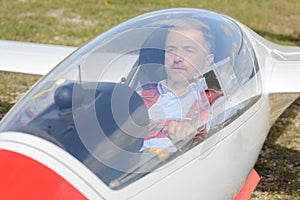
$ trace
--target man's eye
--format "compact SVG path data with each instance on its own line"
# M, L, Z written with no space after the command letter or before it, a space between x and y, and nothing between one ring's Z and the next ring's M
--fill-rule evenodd
M175 48L167 48L166 51L168 53L174 53L176 51Z
M188 53L195 53L195 49L191 48L187 48L184 50Z

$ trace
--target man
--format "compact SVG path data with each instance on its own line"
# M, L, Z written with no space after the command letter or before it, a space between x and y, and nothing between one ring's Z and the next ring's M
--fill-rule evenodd
M164 62L167 75L167 79L159 82L157 88L153 89L158 93L157 97L154 101L149 107L149 116L152 124L149 135L144 141L143 149L160 148L168 151L173 152L180 148L183 141L193 138L197 134L204 128L207 121L207 112L210 107L210 102L206 94L207 85L205 79L202 75L201 71L208 67L212 64L214 57L212 52L214 47L214 38L210 31L210 28L204 23L196 19L189 18L187 19L180 19L173 21L172 26L167 34L165 44L165 57Z

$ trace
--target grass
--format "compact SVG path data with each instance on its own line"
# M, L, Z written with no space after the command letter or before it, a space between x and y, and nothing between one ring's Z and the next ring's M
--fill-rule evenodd
M104 31L130 18L146 12L173 7L188 7L209 9L229 15L250 27L267 39L282 44L295 45L300 46L300 28L299 24L300 16L300 1L296 0L213 0L209 1L183 0L179 1L171 0L153 0L149 1L141 0L88 0L84 1L76 0L14 0L0 0L0 39L75 46L80 46ZM262 177L257 189L252 196L251 200L270 199L300 199L300 152L299 132L300 128L300 98L276 121L272 128L255 167ZM15 102L38 78L40 77L0 72L0 119Z
M265 33L264 35L269 39L277 41L285 37L299 38L300 28L297 23L300 17L299 10L299 2L296 0L283 1L285 0L251 0L247 1L239 0L190 1L183 1L167 0L163 1L157 0L148 1L130 0L125 1L115 0L90 0L83 3L79 0L68 0L64 1L56 0L39 1L35 0L21 0L17 1L0 0L1 13L0 14L0 39L16 40L77 46L81 45L88 41L100 33L125 20L143 13L160 9L175 7L187 7L211 9L228 15L239 20L259 32ZM275 34L280 36L278 39L270 34ZM299 44L299 39L294 40Z
M299 137L300 131L300 97L281 115L271 129L268 137L257 162L255 168L261 174L261 179L260 183L256 189L256 191L253 195L253 200L266 199L300 199L300 141Z

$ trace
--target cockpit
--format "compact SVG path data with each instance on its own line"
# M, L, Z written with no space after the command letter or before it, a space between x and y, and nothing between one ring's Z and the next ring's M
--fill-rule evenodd
M196 9L172 9L150 13L140 16L123 23L100 35L67 58L50 73L41 79L23 99L16 108L12 110L10 115L2 121L1 131L17 131L43 138L55 144L69 153L82 163L112 189L122 188L190 150L201 143L205 142L207 138L214 136L240 116L250 107L257 102L261 95L261 84L259 67L249 38L236 22L225 16L212 12ZM213 58L206 67L199 66L188 60L187 54L195 53L191 45L182 48L184 52L178 54L176 45L187 39L194 44L198 42L183 34L166 48L166 44L172 32L183 33L178 27L197 28L199 22L210 32L213 44L208 50L205 42L200 44L202 50ZM174 93L169 86L171 76L180 77L180 81L188 85L192 93L183 93L182 97L173 99ZM167 54L173 58L177 57L195 68L193 74L189 76L185 75L189 70L183 65L179 67L170 67L167 63ZM172 134L179 135L187 130L192 130L175 143ZM184 123L178 131L171 131L171 124ZM193 115L189 115L190 107L193 107ZM161 96L168 96L166 101ZM158 140L151 142L151 137ZM152 106L158 102L159 106ZM208 34L204 30L203 35ZM173 75L169 74L172 69ZM155 99L159 92L160 96ZM167 104L167 108L162 107ZM168 142L162 145L164 141Z

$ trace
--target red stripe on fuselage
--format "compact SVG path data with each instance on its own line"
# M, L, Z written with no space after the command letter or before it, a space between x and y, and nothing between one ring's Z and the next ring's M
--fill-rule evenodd
M28 157L18 153L6 150L0 150L0 198L5 200L18 199L43 200L50 199L87 199L80 192L64 179L56 173L44 165Z

